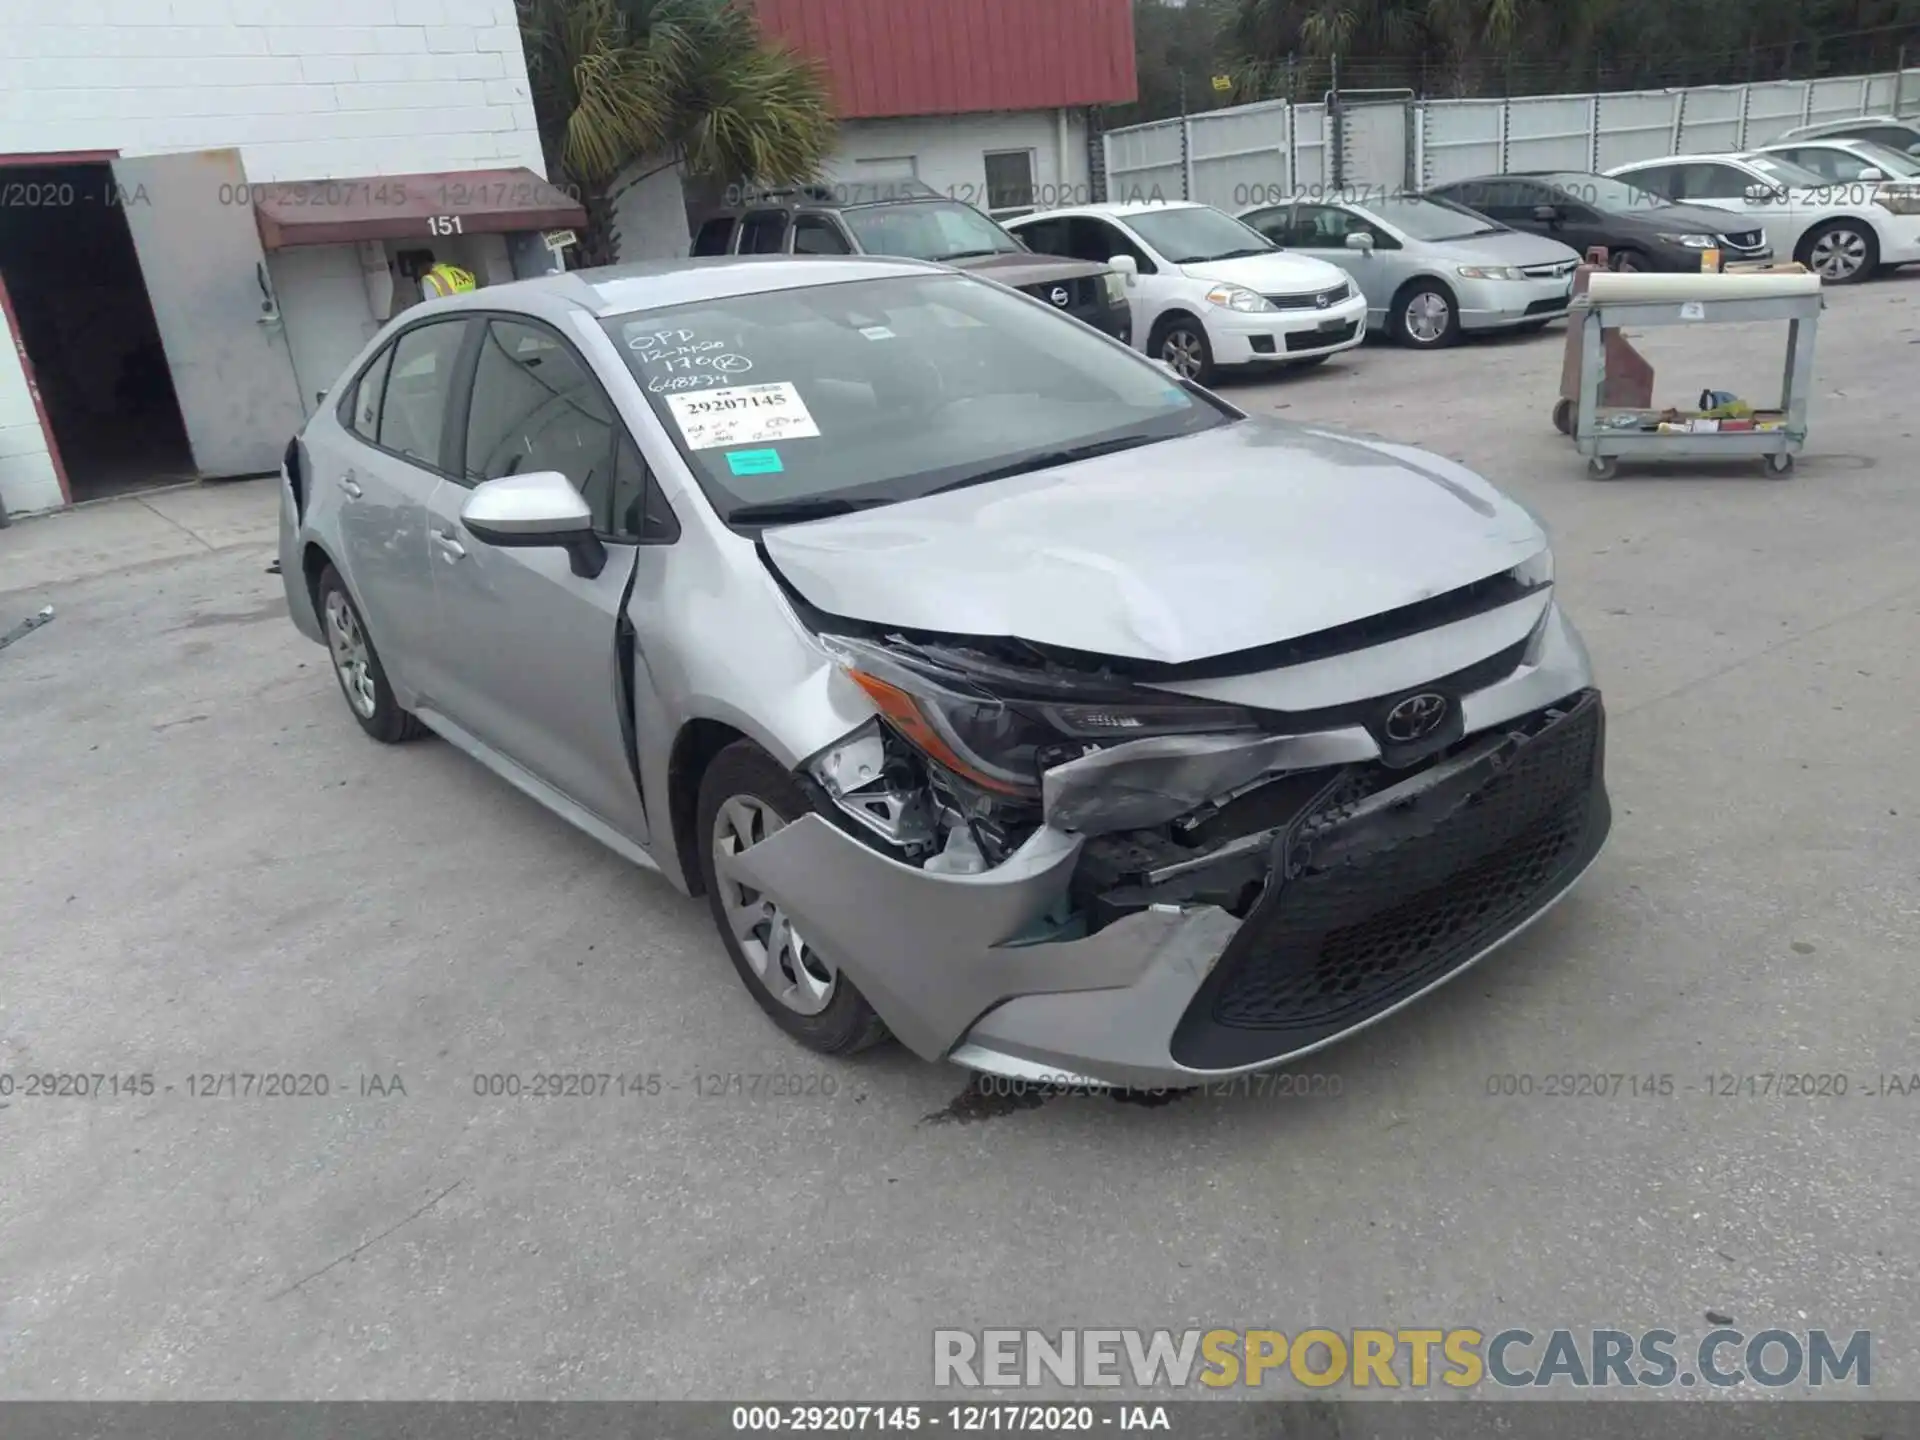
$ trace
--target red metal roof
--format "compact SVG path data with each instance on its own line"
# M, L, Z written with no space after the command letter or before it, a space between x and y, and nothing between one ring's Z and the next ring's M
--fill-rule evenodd
M1133 101L1137 94L1131 0L755 0L763 34L825 64L840 117L860 118L1073 107Z

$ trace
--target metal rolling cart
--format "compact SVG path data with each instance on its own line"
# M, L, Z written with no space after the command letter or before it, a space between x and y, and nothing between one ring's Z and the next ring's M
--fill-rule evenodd
M1823 306L1819 275L1796 266L1694 273L1599 272L1592 275L1584 295L1576 297L1571 313L1580 345L1579 376L1572 403L1569 430L1594 479L1610 479L1617 473L1618 459L1762 458L1771 474L1787 476L1805 442L1818 317ZM1749 418L1732 421L1670 411L1666 417L1649 409L1611 409L1604 405L1606 332L1626 327L1727 324L1786 320L1789 330L1778 410L1753 410Z

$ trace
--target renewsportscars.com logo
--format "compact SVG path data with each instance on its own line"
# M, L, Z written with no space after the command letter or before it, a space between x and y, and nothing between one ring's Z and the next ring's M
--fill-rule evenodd
M1514 1327L1490 1334L1471 1328L1358 1328L1343 1332L1315 1326L1289 1334L1278 1330L941 1330L934 1332L934 1382L939 1388L1008 1389L1049 1386L1157 1389L1301 1386L1318 1390L1340 1385L1375 1390L1446 1388L1627 1388L1871 1385L1872 1333L1851 1332L1715 1329L1690 1342L1672 1330L1556 1329L1539 1334Z

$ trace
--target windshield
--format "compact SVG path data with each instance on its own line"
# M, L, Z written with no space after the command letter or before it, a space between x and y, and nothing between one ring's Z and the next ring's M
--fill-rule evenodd
M1885 177L1902 179L1920 177L1920 161L1876 141L1854 141L1849 148L1850 152L1866 164L1879 169Z
M1777 156L1765 155L1746 156L1746 163L1779 185L1817 188L1828 186L1832 183L1814 171Z
M967 205L949 201L856 207L842 211L842 218L866 253L937 261L985 253L1020 253L1024 247L993 220Z
M1416 241L1442 241L1489 233L1503 233L1506 227L1489 224L1488 219L1466 208L1438 198L1409 195L1401 195L1378 200L1369 200L1365 208L1383 222L1396 228Z
M1150 443L1231 423L1231 414L1181 387L1160 367L1017 294L962 275L933 273L733 296L609 319L605 323L647 400L720 513L840 501L851 507L902 501L1065 449Z
M1221 211L1208 206L1191 206L1129 214L1124 221L1171 264L1186 264L1270 252L1277 248L1261 234Z
M1539 177L1548 185L1563 192L1571 198L1605 212L1618 212L1637 209L1654 209L1671 207L1672 202L1650 191L1618 178L1579 172L1566 172Z

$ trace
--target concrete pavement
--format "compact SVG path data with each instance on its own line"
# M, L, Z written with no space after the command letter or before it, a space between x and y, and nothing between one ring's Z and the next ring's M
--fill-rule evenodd
M966 1098L964 1076L891 1050L823 1063L787 1045L736 982L701 906L625 865L438 742L382 749L353 727L320 651L287 625L270 561L274 494L266 482L174 492L21 523L0 534L0 629L49 602L58 618L0 654L0 1068L16 1085L0 1102L0 1396L81 1398L900 1397L928 1394L936 1326L1667 1327L1697 1339L1725 1314L1740 1328L1875 1330L1874 1398L1919 1398L1920 1248L1911 1221L1920 1175L1920 1094L1868 1096L1880 1075L1920 1072L1920 782L1911 717L1920 707L1920 500L1913 457L1920 281L1893 280L1829 296L1809 453L1787 483L1750 465L1596 483L1549 424L1560 332L1427 356L1365 348L1303 377L1228 388L1247 408L1356 425L1460 457L1530 504L1555 530L1562 595L1586 633L1608 694L1615 839L1580 891L1542 924L1456 985L1310 1065L1338 1095L1204 1094L1154 1108L1086 1098L1025 1105ZM1670 397L1777 384L1777 334L1659 331L1643 340ZM591 1098L506 1097L503 1078L587 1072L626 1080ZM130 1095L29 1099L23 1077L51 1071L124 1076ZM1746 1076L1845 1075L1848 1094L1785 1098ZM1548 1075L1620 1076L1655 1084L1549 1098ZM292 1075L293 1098L230 1097L225 1075Z

